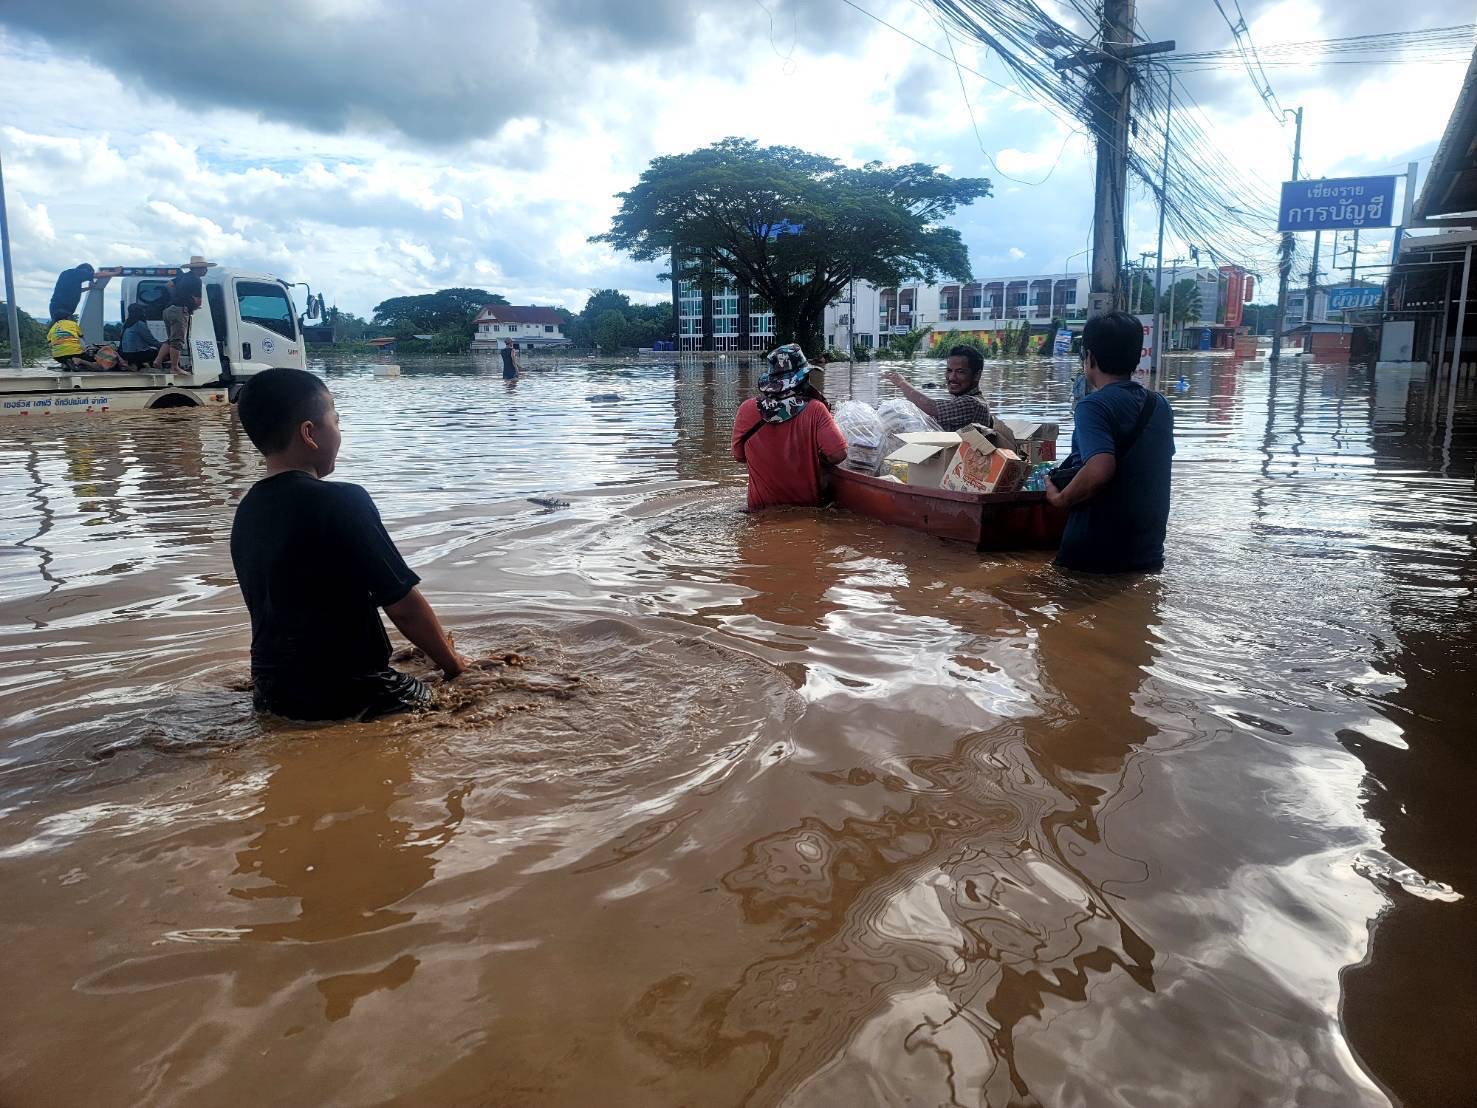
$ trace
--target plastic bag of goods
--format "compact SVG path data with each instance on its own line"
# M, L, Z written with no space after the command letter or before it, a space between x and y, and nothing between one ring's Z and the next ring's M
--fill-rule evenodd
M848 445L847 458L843 467L874 476L880 468L884 454L885 431L876 411L863 401L848 400L837 404L832 414Z
M882 453L884 458L905 445L900 436L906 433L940 431L941 426L912 402L904 398L892 398L877 406L877 414L884 431L884 440Z

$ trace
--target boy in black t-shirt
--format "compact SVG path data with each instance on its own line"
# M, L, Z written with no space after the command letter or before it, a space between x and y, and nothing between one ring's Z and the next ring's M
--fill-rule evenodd
M468 668L417 587L419 579L403 561L367 492L357 485L321 480L333 471L341 439L333 397L321 379L299 369L273 368L251 376L239 395L238 413L249 438L266 457L267 474L249 490L237 508L231 535L232 559L251 618L255 707L297 720L364 719L426 704L430 691L423 682L390 668L390 644L377 610L383 607L399 630L453 679Z

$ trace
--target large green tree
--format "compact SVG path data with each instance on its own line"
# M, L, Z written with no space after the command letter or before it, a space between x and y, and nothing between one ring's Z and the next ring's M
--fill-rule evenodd
M762 147L749 139L729 138L693 152L654 159L631 190L618 195L621 203L608 232L592 237L645 261L671 259L677 276L707 287L734 280L760 295L774 310L777 342L798 341L810 353L820 350L824 309L854 279L890 287L910 280L971 279L967 250L956 230L940 225L960 207L990 194L990 182L983 178L952 178L923 163L888 167L877 161L852 169L834 160L787 146Z
M25 362L50 352L46 337L48 328L18 307L17 314L22 357ZM0 364L8 365L10 360L10 345L6 316L8 309L5 301L0 301Z
M1169 318L1171 310L1171 297L1173 302L1171 325L1179 325L1200 320L1202 308L1199 286L1195 279L1180 279L1172 288L1172 292L1167 290L1161 301L1161 310Z
M649 347L656 341L672 338L675 327L673 308L670 302L657 305L632 304L627 295L615 289L593 289L580 315L569 317L564 332L575 348L613 352L609 344L614 341L615 349ZM624 324L617 332L607 321L603 334L599 327L606 314L615 312Z
M458 287L443 289L431 293L390 298L374 307L373 324L402 337L422 333L436 333L446 331L461 331L471 338L471 320L487 304L504 305L508 303L504 297L479 289Z
M1125 300L1125 310L1131 314L1152 314L1154 310L1155 269L1151 266L1143 266L1131 263L1120 272L1120 284Z

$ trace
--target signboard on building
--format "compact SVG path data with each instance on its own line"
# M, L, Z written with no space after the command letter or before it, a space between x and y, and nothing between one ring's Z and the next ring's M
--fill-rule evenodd
M1330 289L1328 295L1328 311L1340 311L1372 307L1379 304L1383 291L1382 287L1347 286Z
M1238 327L1242 322L1245 291L1246 272L1237 266L1221 266L1220 271L1226 277L1226 297L1224 309L1224 324L1232 328Z
M1283 183L1279 216L1279 231L1297 231L1387 227L1391 225L1394 214L1395 175L1373 177L1303 180Z

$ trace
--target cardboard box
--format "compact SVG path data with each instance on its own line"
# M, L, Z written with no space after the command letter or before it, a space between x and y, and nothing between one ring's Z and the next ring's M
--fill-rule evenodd
M925 487L939 487L942 477L961 441L959 434L952 432L913 432L900 435L905 445L886 457L888 470L895 472L894 463L906 465L905 483Z
M1043 422L997 420L998 424L1004 422L1016 441L1015 451L1031 466L1047 461L1055 461L1057 457L1057 443L1060 433L1059 424Z
M1029 468L1021 457L1012 450L997 447L992 437L982 427L972 426L960 431L960 442L940 482L942 488L963 492L994 493L1014 491L1020 484Z

